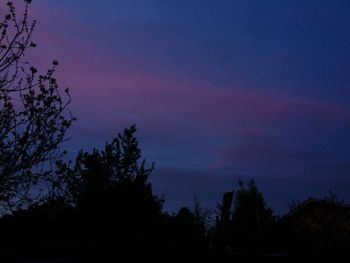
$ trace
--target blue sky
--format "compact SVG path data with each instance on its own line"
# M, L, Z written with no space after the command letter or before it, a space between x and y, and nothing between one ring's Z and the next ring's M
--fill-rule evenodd
M136 123L139 129L138 134L145 157L157 164L152 180L156 192L166 197L165 209L175 210L184 205L192 206L195 193L205 206L213 207L224 191L237 186L238 178L254 178L265 194L268 204L279 213L286 211L292 199L302 200L310 196L323 197L330 189L349 202L350 167L350 1L286 1L194 1L156 0L51 1L37 0L32 3L32 16L39 21L34 36L40 46L30 57L44 69L53 58L60 61L58 76L62 87L69 86L73 97L72 109L78 120L70 132L71 140L66 146L72 156L81 148L99 147L129 125Z

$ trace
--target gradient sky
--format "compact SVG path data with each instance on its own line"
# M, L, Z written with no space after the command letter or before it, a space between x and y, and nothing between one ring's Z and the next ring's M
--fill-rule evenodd
M31 59L44 70L54 58L59 60L58 80L62 87L70 86L73 99L71 108L78 120L70 131L71 140L65 146L73 157L79 148L89 149L101 146L126 127L134 123L138 125L138 136L146 159L155 162L156 168L151 178L155 191L166 198L165 209L176 210L183 205L193 206L194 194L198 196L204 206L214 207L215 202L220 201L222 192L236 186L238 178L254 178L265 195L268 204L278 213L285 212L291 199L302 200L310 196L324 197L331 188L340 198L350 202L350 79L350 1L296 0L219 0L138 0L34 0L31 6L31 14L38 22L34 37L39 47L30 54Z

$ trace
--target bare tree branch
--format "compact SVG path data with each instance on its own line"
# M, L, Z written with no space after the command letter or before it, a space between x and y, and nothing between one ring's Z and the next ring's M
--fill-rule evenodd
M20 18L17 17L16 10L12 2L7 3L8 12L0 20L0 205L4 211L10 211L21 205L26 205L34 199L32 187L41 181L48 181L52 171L50 164L54 160L61 157L62 153L59 148L60 144L66 140L65 135L67 130L75 119L67 107L72 102L67 88L64 98L60 95L57 81L54 75L58 62L54 61L45 74L39 74L36 68L24 59L26 51L31 48L35 48L36 44L31 41L32 34L35 27L35 21L29 22L28 17L28 10L30 1L26 0L24 4L24 11Z

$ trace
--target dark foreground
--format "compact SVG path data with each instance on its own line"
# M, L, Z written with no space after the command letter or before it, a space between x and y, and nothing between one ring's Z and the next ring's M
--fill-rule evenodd
M294 252L279 251L267 253L257 252L246 253L240 252L235 252L224 254L212 253L208 253L204 255L165 254L160 251L158 256L148 255L139 251L118 251L100 247L95 244L58 244L54 245L46 246L36 248L28 246L19 250L4 250L0 251L1 262L24 263L70 263L93 262L175 262L258 262L267 262L271 263L276 262L350 262L350 257L346 252L333 251L313 253L303 252L298 253Z

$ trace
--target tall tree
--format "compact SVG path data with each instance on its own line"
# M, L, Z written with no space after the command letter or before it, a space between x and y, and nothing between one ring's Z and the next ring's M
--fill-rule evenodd
M138 185L146 189L148 194L152 196L152 191L151 184L148 182L149 176L153 170L153 165L147 166L145 160L141 160L141 150L138 144L137 138L135 136L136 126L132 125L114 138L111 143L106 143L104 149L100 150L94 148L92 152L79 151L73 166L71 162L67 163L60 161L57 162L57 173L60 177L60 184L63 188L64 194L74 206L78 206L83 202L85 198L91 198L95 199L104 194L110 191L114 191L120 187L130 184Z
M32 34L35 27L35 21L30 21L28 11L31 0L24 0L24 12L19 15L12 2L7 2L7 12L2 15L0 22L0 206L3 210L14 209L31 201L33 197L32 187L42 180L49 181L52 174L51 163L63 153L59 148L60 144L65 140L65 134L74 119L67 107L70 102L70 97L66 88L64 97L61 96L54 73L58 62L53 60L52 66L44 74L39 74L37 69L25 60L25 53L30 49L35 48L36 44L32 40Z
M233 227L235 234L235 239L238 239L238 241L249 241L266 228L266 226L274 220L271 208L267 207L263 195L259 190L256 185L254 179L249 179L246 185L241 179L239 182L239 189L236 191L234 199L234 207L232 217Z
M119 252L131 249L135 250L154 251L151 240L156 240L157 227L159 227L162 209L162 200L153 194L152 187L148 179L154 165L149 166L141 158L141 150L135 137L136 127L132 126L118 135L101 150L95 149L91 152L80 151L73 163L58 162L57 173L61 179L60 185L64 187L63 194L67 202L73 206L79 222L77 229L79 237L102 244L102 245L111 244L120 248Z
M225 253L237 249L251 249L260 242L261 237L272 225L275 219L271 208L267 207L262 193L260 192L253 179L250 179L246 184L241 180L238 181L239 186L237 190L224 193L223 198L222 205L218 205L219 210L216 222L216 238L215 242L216 248Z

